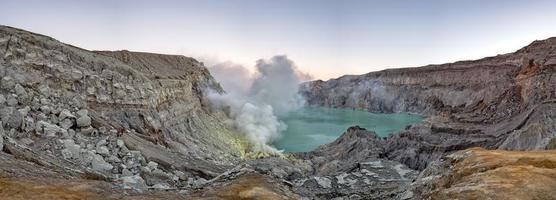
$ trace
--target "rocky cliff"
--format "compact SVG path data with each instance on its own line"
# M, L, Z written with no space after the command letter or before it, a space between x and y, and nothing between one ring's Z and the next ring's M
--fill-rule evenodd
M415 169L424 169L429 162L447 153L472 147L497 148L511 150L537 150L554 148L556 133L554 122L556 110L556 38L551 38L536 42L513 53L495 56L473 61L464 61L440 65L433 65L414 68L390 69L357 76L349 75L327 81L316 81L305 83L301 88L308 102L313 105L362 109L374 112L411 112L428 116L426 122L416 125L398 134L393 135L385 142L383 156L406 164Z
M0 26L0 103L4 151L19 157L73 173L99 176L103 179L116 179L129 182L146 181L146 186L169 187L182 185L188 179L209 179L223 172L227 167L236 164L243 153L242 138L223 121L228 120L224 114L208 109L205 95L209 90L221 92L221 88L202 64L189 57L124 51L116 52L93 52L67 45L48 37L8 27Z
M454 118L464 122L473 122L492 123L511 117L544 101L555 99L554 76L554 68L556 64L556 37L541 41L537 41L513 53L471 61L464 61L453 63L412 68L391 69L360 75L349 75L327 81L315 81L306 83L303 87L305 95L309 104L326 106L356 108L376 112L410 112L430 115L435 114L453 113L468 114L463 116L455 115Z

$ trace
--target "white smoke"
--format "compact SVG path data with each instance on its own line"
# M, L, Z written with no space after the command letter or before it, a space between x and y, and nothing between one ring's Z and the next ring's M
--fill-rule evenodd
M304 105L304 100L298 92L299 85L308 75L299 72L294 62L290 60L285 56L275 56L268 60L258 60L255 66L256 72L252 73L244 67L228 62L215 65L209 68L210 72L226 91L225 94L212 93L208 97L214 105L221 108L229 108L228 113L233 120L234 118L234 124L237 129L246 135L252 145L251 150L257 152L276 152L277 150L269 145L269 144L280 136L280 132L288 127L280 121L278 117L300 108Z
M241 65L232 62L226 61L228 62L223 62L213 65L208 68L212 76L220 83L224 90L229 93L242 94L246 94L251 86L253 79L253 73Z
M256 66L257 72L259 72L251 85L250 96L257 102L268 104L274 109L274 113L278 115L282 115L293 110L298 109L303 106L304 100L298 92L299 92L300 77L296 74L297 68L295 64L285 56L275 56L269 60L258 60Z

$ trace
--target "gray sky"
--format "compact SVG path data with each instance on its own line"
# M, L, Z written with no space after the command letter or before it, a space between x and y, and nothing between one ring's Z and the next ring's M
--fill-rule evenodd
M381 1L291 0L270 1L264 0L186 0L182 1L102 0L91 1L75 0L0 0L0 24L12 26L51 36L63 42L89 49L100 50L118 50L122 49L183 55L195 57L209 62L230 61L253 67L257 59L270 57L277 54L284 55L295 61L301 70L312 74L317 78L326 79L346 74L359 74L394 67L410 67L469 59L475 59L498 54L512 52L536 39L544 39L556 35L556 1L494 0L424 0L420 1L398 0Z

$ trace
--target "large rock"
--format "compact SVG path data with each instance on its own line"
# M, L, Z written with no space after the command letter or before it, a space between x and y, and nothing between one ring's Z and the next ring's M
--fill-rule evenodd
M67 109L62 109L64 110L60 111L59 118L59 120L63 120L68 118L72 119L76 118L75 115L74 115Z
M316 174L328 174L340 171L344 171L355 167L359 162L379 157L382 152L382 144L384 141L374 133L358 126L354 126L349 128L336 140L328 144L323 145L316 149L306 154L306 158L310 158L314 166Z
M314 199L330 199L334 198L343 199L388 199L401 193L406 190L417 175L419 173L398 162L382 159L380 158L380 154L384 152L381 146L384 141L373 132L368 131L362 128L356 126L348 128L348 130L333 142L322 146L311 152L299 155L303 158L308 159L313 163L314 170L313 175L292 180L295 184L294 191L302 196Z
M10 128L18 129L22 128L24 118L27 114L29 110L29 108L28 107L17 110L16 109L15 107L0 107L0 120L3 121L3 125L7 128L12 129Z
M135 176L125 176L120 178L119 180L125 189L130 189L138 191L143 191L147 189L147 186L145 182L142 177L138 175L133 175Z
M14 88L16 83L15 84L15 80L12 77L8 76L4 76L3 78L2 76L0 87L1 89L10 90Z
M105 146L98 146L97 145L96 150L97 153L102 155L105 156L109 155L109 153L110 153L108 148Z
M56 125L48 123L49 122L43 121L39 121L36 125L36 129L34 130L41 132L47 137L53 137L58 135L62 136L63 135L67 135L67 130L64 129Z
M101 155L95 154L94 155L91 164L93 170L100 172L108 172L113 169L113 166L109 163L105 161Z
M26 91L24 87L19 84L16 84L14 88L15 91L18 96L25 95L26 93Z
M18 105L19 102L17 98L13 95L8 95L7 98L6 102L8 106L13 106L11 107Z
M76 123L78 127L87 127L91 125L91 118L88 116L82 116L78 118L77 117Z
M62 140L62 141L64 148L62 151L62 155L64 158L65 159L73 159L71 158L78 159L82 157L80 155L81 151L81 147L78 145L74 143L76 142L72 139L64 139L66 140Z

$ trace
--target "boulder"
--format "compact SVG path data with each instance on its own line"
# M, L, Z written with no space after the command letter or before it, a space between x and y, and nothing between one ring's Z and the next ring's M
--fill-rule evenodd
M152 186L158 184L162 184L169 185L173 182L173 178L172 175L170 175L159 169L156 169L152 171L148 171L143 168L143 171L142 169L141 174L145 181L148 186Z
M107 143L106 139L102 139L100 140L96 143L96 145L97 147L106 145Z
M187 176L184 172L180 171L176 171L178 170L174 171L174 173L178 178L180 180L187 180L188 177Z
M6 121L6 127L8 128L12 128L17 129L21 128L23 123L24 117L25 117L23 112L26 110L18 111L20 110L14 110Z
M200 187L204 185L209 181L201 177L200 177L196 179L192 178L188 178L188 181L187 182L191 184L194 187Z
M56 125L48 123L49 122L43 121L39 121L36 125L36 131L44 133L46 137L53 137L57 135L55 134L67 135L67 130L64 129Z
M77 116L81 117L86 116L88 116L88 110L84 109L83 109L81 110L80 110L76 112Z
M83 77L83 73L81 71L77 70L72 70L70 75L72 79L77 81L78 80L82 79Z
M95 154L94 155L91 162L92 168L94 170L100 172L111 172L109 171L113 169L113 166L105 161L101 155Z
M132 176L133 174L131 171L126 168L122 169L122 175L125 176Z
M64 147L61 152L64 159L77 159L81 158L80 154L81 152L81 148L79 145L75 144L74 140L70 139L61 140L61 141Z
M16 84L14 88L15 91L18 96L23 95L25 95L27 93L24 87L19 84Z
M80 127L87 127L91 125L91 118L87 116L82 116L80 117L76 120L76 123L79 128Z
M315 181L323 188L330 188L332 187L332 183L331 180L325 177L314 177Z
M74 125L74 123L72 119L66 118L67 119L63 119L60 123L59 121L59 124L62 128L67 130L68 129Z
M114 155L107 155L106 161L110 162L111 163L121 163L121 159Z
M95 131L95 129L94 128L89 126L90 127L86 127L82 128L81 129L80 133L84 135L90 135L94 133Z
M0 120L4 122L5 123L9 118L12 114L12 112L16 109L13 107L5 107L1 109L0 110Z
M8 106L15 106L19 103L18 99L14 96L13 95L9 95L7 99L7 102Z
M158 168L158 163L151 161L149 161L147 165L147 169L148 167L150 171L153 171Z
M39 93L44 96L47 97L51 96L50 95L50 88L46 85L39 85L38 88Z
M6 76L2 78L0 86L1 89L10 90L14 88L16 83L15 84L15 80L9 76Z
M137 175L132 175L134 176L126 176L119 178L119 180L125 189L130 189L141 192L147 189L147 186L145 182L141 176Z
M25 106L25 107L18 110L23 116L27 116L27 115L31 109L29 106Z
M69 118L76 118L69 110L65 109L64 109L62 110L61 110L59 115L59 119L62 120Z
M125 144L124 144L123 140L119 139L116 141L116 143L119 148L123 148Z
M47 114L47 115L51 113L52 109L51 107L47 105L44 105L40 107L40 111L43 113Z
M99 154L106 156L109 155L110 152L109 151L107 147L105 146L97 146L96 148L96 152Z
M35 128L36 127L34 118L30 116L26 116L24 119L22 132L23 131L27 133L32 132Z

